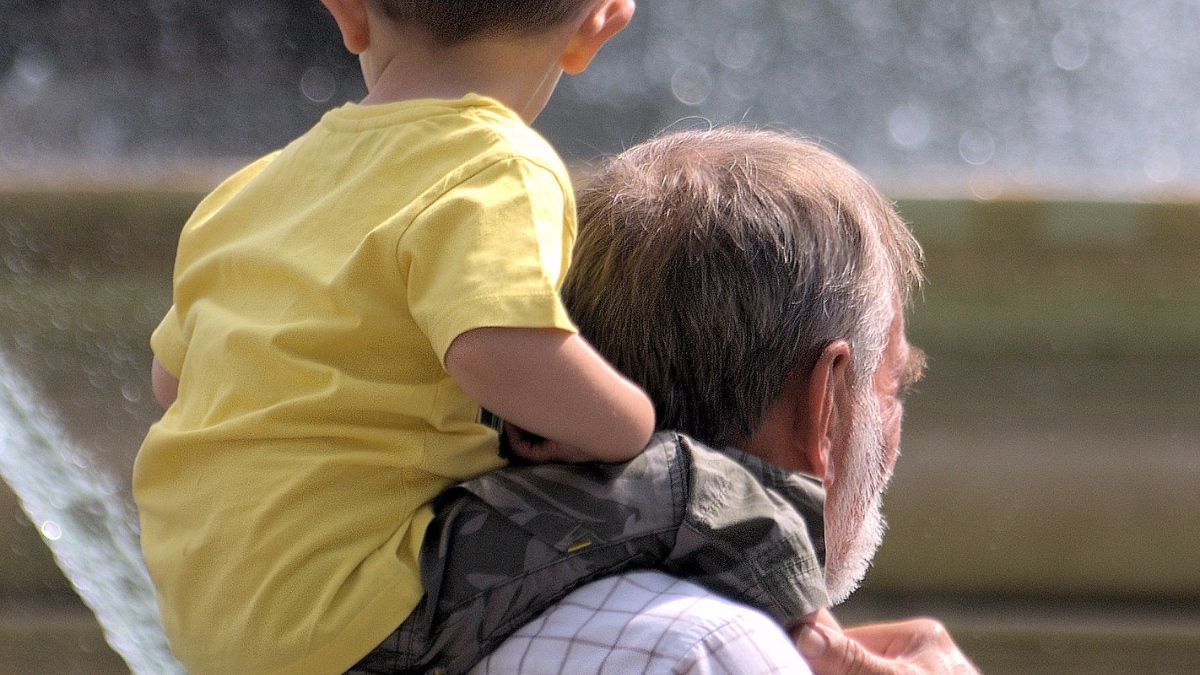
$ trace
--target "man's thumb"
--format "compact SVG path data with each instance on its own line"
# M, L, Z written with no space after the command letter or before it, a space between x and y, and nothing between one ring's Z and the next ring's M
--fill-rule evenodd
M798 650L808 663L815 675L866 675L885 674L891 672L884 664L857 642L847 637L837 629L824 626L820 624L805 624L798 632L795 639Z

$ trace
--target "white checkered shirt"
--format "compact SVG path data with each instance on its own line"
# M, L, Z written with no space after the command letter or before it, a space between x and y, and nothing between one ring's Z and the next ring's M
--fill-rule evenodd
M471 675L588 675L766 675L771 674L812 675L785 632L765 614L713 594L695 584L655 571L639 571L595 581L575 591L510 637L493 654L471 671Z

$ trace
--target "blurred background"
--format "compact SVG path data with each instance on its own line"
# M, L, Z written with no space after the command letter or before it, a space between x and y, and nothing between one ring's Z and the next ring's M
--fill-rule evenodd
M744 122L792 129L815 138L861 168L894 200L926 248L928 285L910 313L910 336L930 354L930 375L909 402L902 457L885 507L892 527L862 590L839 613L848 622L930 613L941 617L986 673L1200 673L1200 235L1200 4L1192 0L905 0L645 0L632 23L581 76L565 79L536 125L581 173L590 162L672 127ZM331 108L364 94L357 68L317 0L0 0L0 459L0 562L0 673L174 673L136 607L145 603L128 503L129 466L145 429L159 414L148 389L148 336L168 304L175 233L203 193L242 162L287 143Z

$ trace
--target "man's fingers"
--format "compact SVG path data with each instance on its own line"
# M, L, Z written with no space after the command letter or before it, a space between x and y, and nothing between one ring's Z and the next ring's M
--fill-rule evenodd
M815 624L806 624L792 634L799 649L815 675L901 675L907 672L902 664L887 662L870 653L863 645L847 637L839 631Z
M864 651L869 669L857 671L863 673L903 673L937 675L979 675L978 671L957 645L944 626L938 620L923 618L893 623L868 625L847 629L840 639L857 646Z
M851 675L979 675L978 671L957 645L941 623L932 619L914 619L895 623L865 625L840 631L835 628L818 624L807 624L792 632L797 646L816 675L832 675L836 673Z
M943 625L937 620L926 618L918 618L899 622L864 625L846 629L846 635L862 645L869 651L887 658L899 658L915 653L955 649L954 641Z

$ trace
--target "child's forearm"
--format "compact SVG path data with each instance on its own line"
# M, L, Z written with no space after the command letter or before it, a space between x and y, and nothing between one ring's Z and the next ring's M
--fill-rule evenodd
M177 398L179 382L177 378L168 371L164 367L157 357L153 357L151 372L152 391L157 402L165 408L170 407Z
M653 406L643 391L613 368L580 336L556 329L482 328L466 332L454 340L445 357L446 367L459 385L485 408L528 431L580 450L579 458L611 462L628 460L645 448L655 424Z

